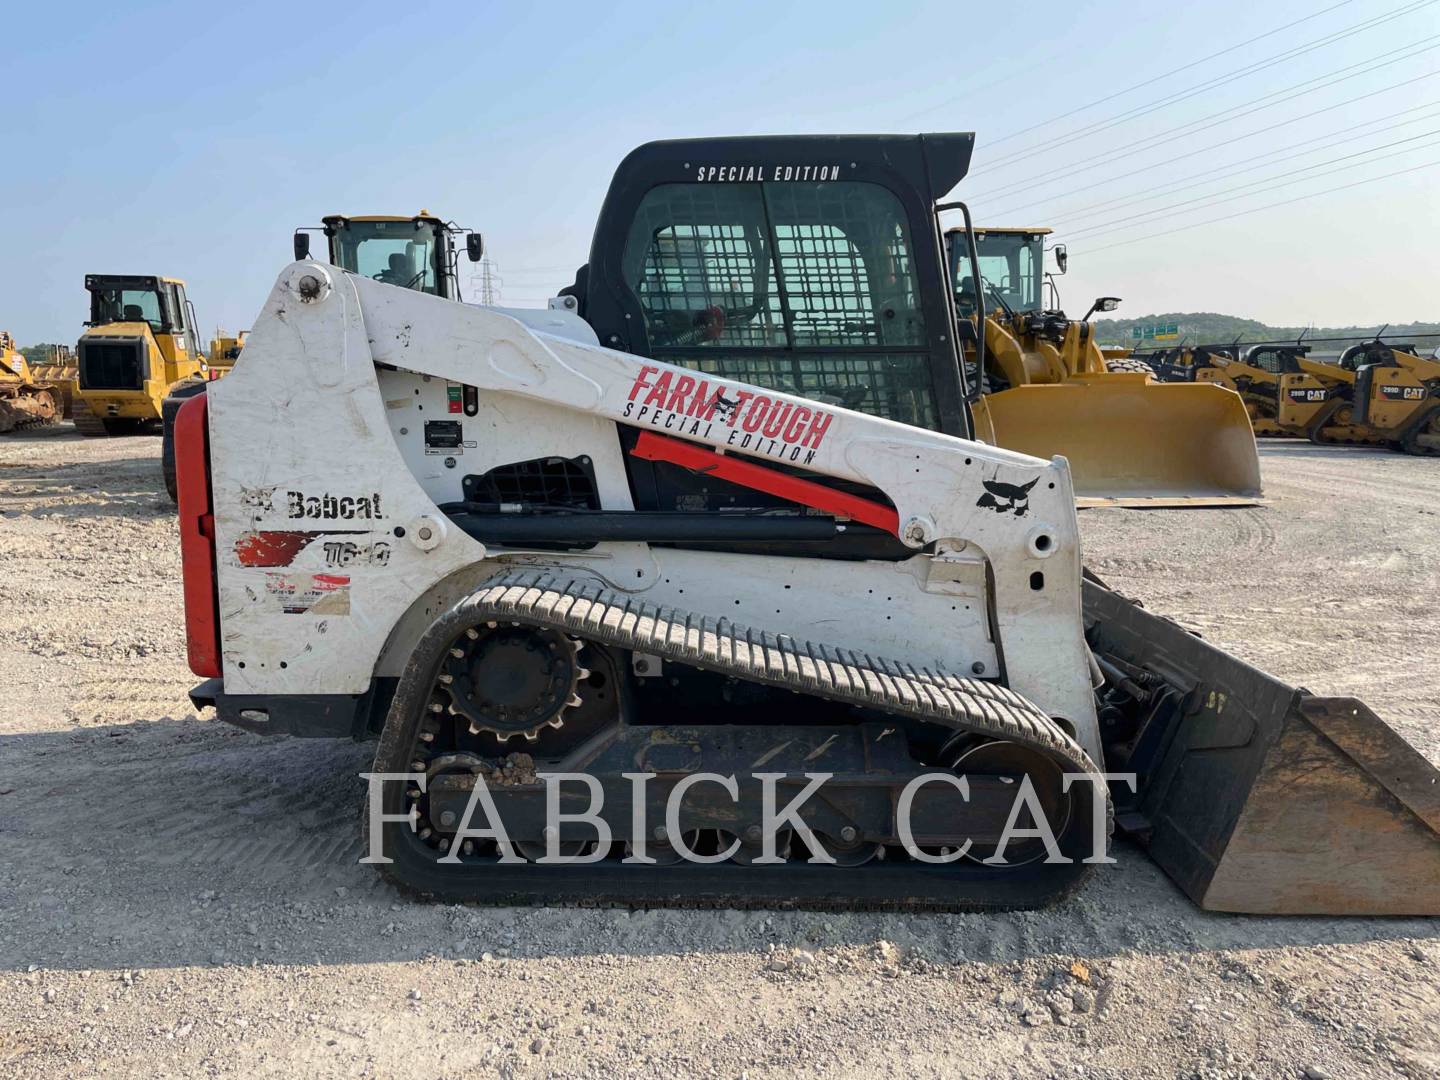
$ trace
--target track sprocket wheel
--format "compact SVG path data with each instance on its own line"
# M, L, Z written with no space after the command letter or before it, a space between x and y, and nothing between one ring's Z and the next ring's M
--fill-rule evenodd
M518 736L533 741L545 727L561 728L566 710L580 705L579 683L591 674L579 661L580 643L557 629L491 622L468 629L451 643L438 675L430 711L445 712L467 721L471 734L489 733L504 741Z

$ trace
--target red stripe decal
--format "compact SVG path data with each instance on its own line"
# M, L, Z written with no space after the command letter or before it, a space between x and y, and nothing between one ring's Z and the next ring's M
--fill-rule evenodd
M642 430L632 452L633 456L646 460L668 462L803 505L878 528L898 536L898 515L894 509L861 497L837 491L815 482L795 477L740 458L720 454L695 444Z
M219 677L222 673L220 643L213 512L211 501L208 444L208 402L206 394L198 394L185 401L176 416L174 434L183 578L183 593L189 666L194 674L205 677Z
M259 531L244 535L235 542L235 552L240 565L250 567L278 567L290 565L299 552L323 533L295 531Z

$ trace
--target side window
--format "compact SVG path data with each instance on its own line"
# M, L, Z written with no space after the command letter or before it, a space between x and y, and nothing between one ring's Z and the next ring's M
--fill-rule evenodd
M1036 298L1034 292L1036 277L1033 254L1030 246L1026 244L1021 246L1018 251L1018 287L1020 295L1019 310L1028 310L1036 305Z
M165 286L170 322L175 333L183 335L188 323L188 314L185 309L183 286L171 284Z

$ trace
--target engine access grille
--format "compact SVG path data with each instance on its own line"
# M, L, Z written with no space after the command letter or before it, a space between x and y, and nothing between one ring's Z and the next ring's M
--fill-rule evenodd
M82 341L80 345L79 377L81 389L122 390L138 390L143 388L145 373L141 341L128 340L114 342Z
M478 475L466 475L462 481L466 501L474 503L522 504L529 508L539 507L596 510L601 508L592 467L587 458L571 459L550 457L505 464Z

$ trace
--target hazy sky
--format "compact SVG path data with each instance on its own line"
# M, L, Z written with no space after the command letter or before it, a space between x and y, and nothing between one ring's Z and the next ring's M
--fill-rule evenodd
M878 3L492 4L109 3L12 4L6 13L0 204L6 258L0 261L0 323L23 342L76 339L86 312L84 272L169 274L186 278L203 329L247 327L287 260L292 229L331 212L413 213L422 206L484 232L508 302L539 306L586 256L595 217L614 166L632 146L655 138L758 133L976 130L979 147L971 174L956 191L986 224L1053 224L1073 255L1061 299L1077 315L1097 293L1123 296L1122 314L1211 309L1283 324L1346 324L1440 318L1440 199L1440 3L1435 0L1217 0L1189 5L1150 2ZM1354 184L1282 207L1242 212Z

